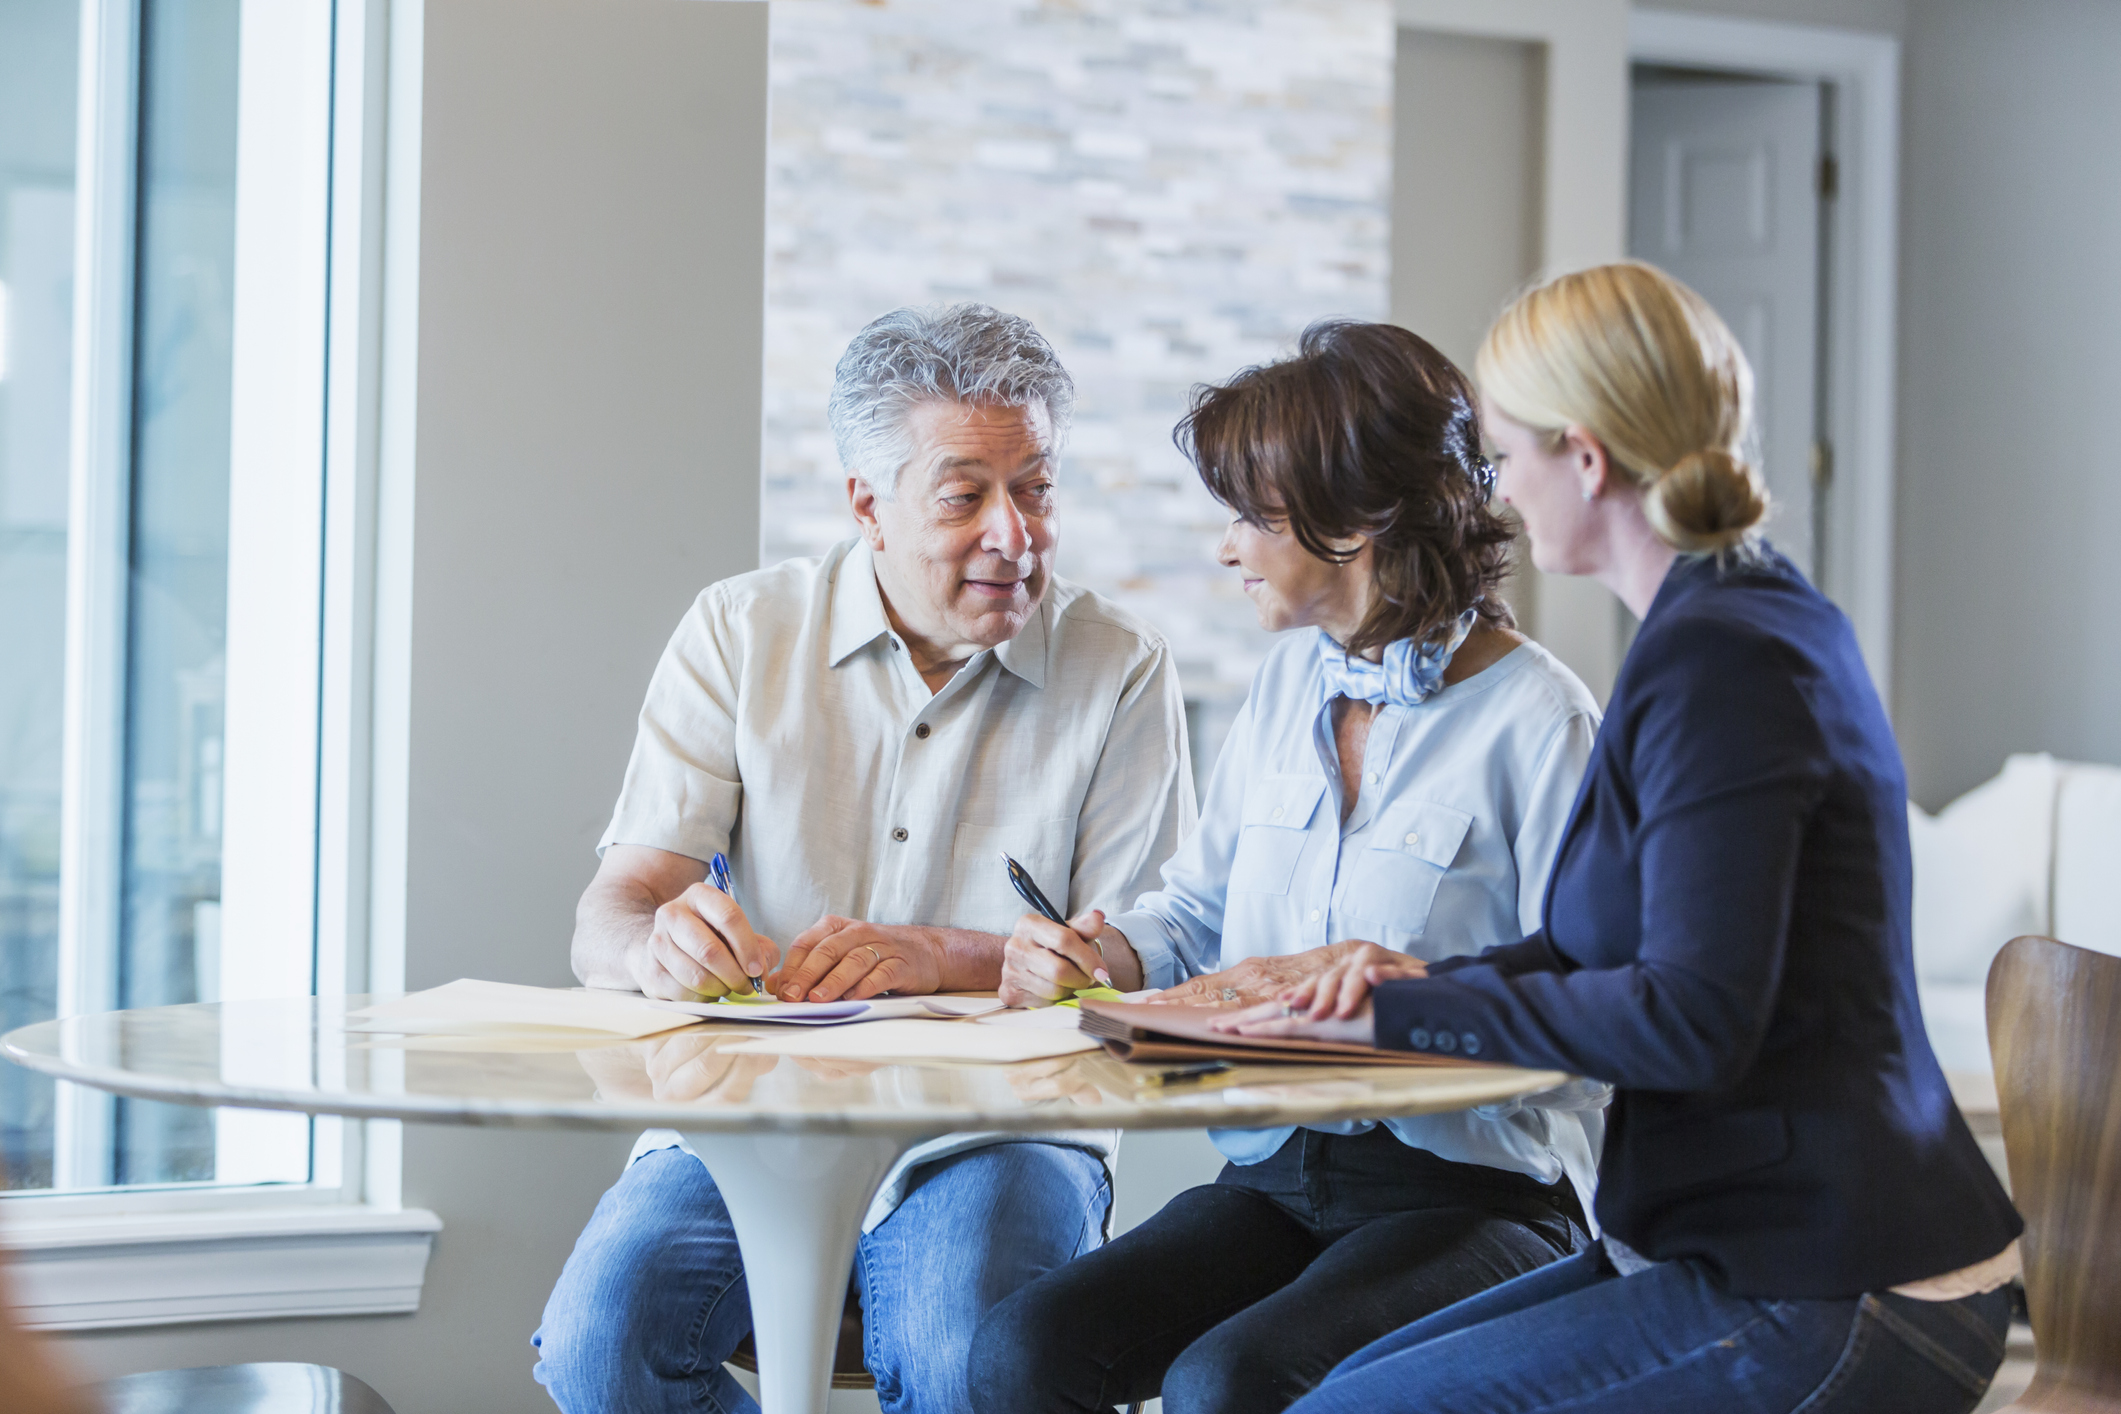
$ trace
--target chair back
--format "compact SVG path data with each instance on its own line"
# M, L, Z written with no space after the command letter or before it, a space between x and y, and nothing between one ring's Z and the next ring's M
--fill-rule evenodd
M2021 936L2001 949L1988 973L1986 1004L2002 1128L2014 1199L2027 1224L2021 1245L2037 1369L2018 1410L2121 1411L2121 959L2036 936Z

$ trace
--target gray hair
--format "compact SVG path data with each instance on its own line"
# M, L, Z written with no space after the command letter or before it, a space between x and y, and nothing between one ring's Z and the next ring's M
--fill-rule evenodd
M915 452L905 423L913 407L936 400L1019 408L1042 407L1049 419L1054 450L1063 442L1072 411L1075 386L1048 342L1027 319L970 302L943 306L900 308L872 322L854 337L838 362L826 413L843 468L867 481L880 497L893 498L900 473Z

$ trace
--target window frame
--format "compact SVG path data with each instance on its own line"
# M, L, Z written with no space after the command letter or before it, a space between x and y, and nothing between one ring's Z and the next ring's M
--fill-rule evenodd
M386 146L406 160L391 192L417 191L421 6L377 0L243 0L238 141L236 342L231 457L228 804L224 837L224 940L234 938L249 986L224 967L223 999L307 991L326 999L403 987L403 869L372 868L404 834L404 666L409 657L409 543L388 529L410 511L406 488L386 489L387 439L409 421L416 261L393 262L386 289L384 249L417 253L417 200L385 221ZM14 1251L21 1316L53 1330L416 1309L437 1217L402 1207L399 1124L317 1117L307 1184L192 1184L10 1194L0 1201L0 1229ZM60 1015L114 1008L123 833L123 740L132 403L141 0L82 0L61 901ZM108 1176L113 1096L62 1083L56 1105L55 1186ZM298 961L274 945L297 928L314 946ZM314 604L273 590L291 583L315 587ZM407 316L393 341L384 335L390 308ZM404 416L392 414L387 386L403 390ZM286 652L290 635L316 650L306 658ZM285 671L287 659L314 663L315 673Z

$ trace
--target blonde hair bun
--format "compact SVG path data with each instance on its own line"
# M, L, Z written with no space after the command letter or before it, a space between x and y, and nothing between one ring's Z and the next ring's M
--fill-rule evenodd
M1584 428L1601 443L1618 478L1641 494L1649 526L1667 543L1684 553L1712 553L1741 548L1756 534L1769 509L1769 496L1758 471L1737 455L1752 429L1753 380L1744 353L1724 321L1696 292L1652 265L1629 261L1564 274L1523 293L1505 309L1487 335L1476 359L1477 380L1488 406L1555 442L1572 426Z
M1720 552L1738 547L1763 521L1769 509L1769 495L1756 469L1724 448L1705 448L1687 454L1644 489L1644 511L1655 533L1675 548L1686 553Z

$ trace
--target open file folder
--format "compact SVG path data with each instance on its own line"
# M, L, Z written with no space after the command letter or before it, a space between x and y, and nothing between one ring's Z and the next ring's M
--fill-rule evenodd
M1129 1003L1087 999L1081 1002L1080 1030L1100 1040L1112 1055L1124 1061L1212 1060L1416 1066L1479 1066L1485 1063L1405 1051L1382 1050L1359 1044L1235 1035L1210 1030L1210 1023L1229 1011L1212 1007Z

